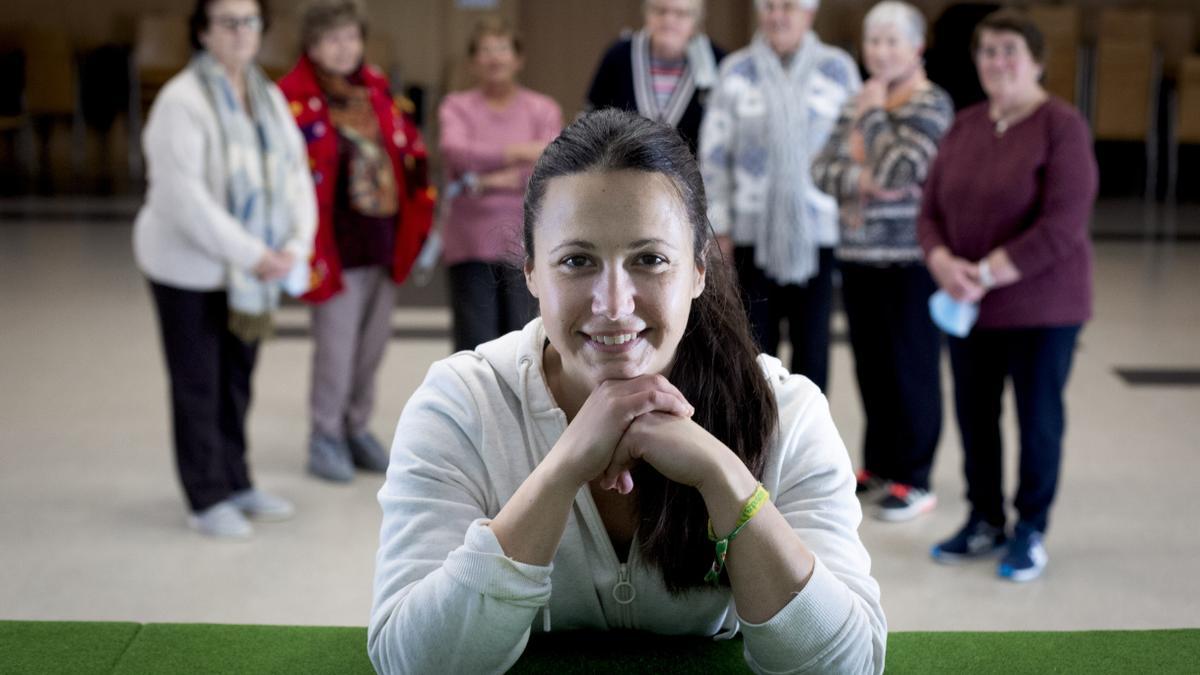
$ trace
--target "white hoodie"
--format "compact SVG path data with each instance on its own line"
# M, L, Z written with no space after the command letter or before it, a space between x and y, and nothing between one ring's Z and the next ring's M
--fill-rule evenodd
M370 659L381 673L492 673L509 669L523 653L531 630L634 629L673 635L731 636L741 629L747 662L756 672L882 672L887 629L868 555L856 532L862 518L849 459L819 389L803 376L789 375L776 358L762 356L759 361L779 403L780 428L762 479L776 506L817 559L807 586L768 622L753 625L738 619L729 588L702 589L676 598L666 590L660 574L640 561L635 540L627 563L620 563L588 489L579 490L555 559L549 567L526 564L507 558L486 522L497 514L564 432L568 420L553 400L542 371L542 353L546 338L540 318L519 331L433 364L425 380L406 405L396 430L386 482L379 494L383 517L368 641Z

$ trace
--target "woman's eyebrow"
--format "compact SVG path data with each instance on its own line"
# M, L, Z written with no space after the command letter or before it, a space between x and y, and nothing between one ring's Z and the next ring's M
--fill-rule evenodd
M645 238L632 242L628 248L635 249L653 245L673 249L676 247L666 240L659 238Z
M573 239L562 242L551 250L552 255L562 249L567 248L580 248L585 250L592 251L596 249L596 246L592 243L588 241L579 239Z

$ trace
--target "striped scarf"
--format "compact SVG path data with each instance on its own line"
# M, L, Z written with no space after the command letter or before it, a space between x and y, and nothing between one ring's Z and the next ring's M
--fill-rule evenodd
M251 234L273 249L280 249L290 236L291 225L286 196L288 170L300 160L286 141L286 124L293 124L292 119L282 119L270 95L271 82L257 66L249 65L245 72L248 110L243 107L225 71L209 53L200 51L188 66L199 80L217 117L227 174L226 209ZM281 285L279 281L263 282L251 272L230 265L228 271L229 329L246 343L267 337L271 330L271 314L279 305Z

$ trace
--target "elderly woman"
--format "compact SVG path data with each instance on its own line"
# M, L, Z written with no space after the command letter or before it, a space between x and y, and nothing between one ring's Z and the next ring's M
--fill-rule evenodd
M391 320L397 285L405 280L431 224L431 200L427 192L426 149L414 123L394 101L384 74L363 61L366 20L358 0L312 0L303 9L301 27L303 53L294 69L279 81L306 141L320 213L308 290L303 298L312 304L313 359L310 394L311 427L307 468L310 474L331 482L352 481L356 467L375 472L387 470L387 451L370 431L377 373L392 331Z
M518 85L516 78L522 67L521 40L512 27L499 18L489 17L476 25L469 42L468 51L477 85L472 89L447 95L439 108L440 147L448 181L467 183L469 190L452 203L443 228L443 259L448 267L455 351L469 349L523 326L535 314L535 305L519 272L521 205L525 186L534 162L548 143L562 128L562 111L554 100Z
M590 109L613 107L637 112L643 116L675 127L694 152L697 147L707 96L716 83L717 68L725 53L710 42L699 29L704 17L704 0L643 0L645 27L630 37L620 39L607 50L598 67L587 95L587 104Z
M435 364L400 416L388 480L379 495L384 512L368 647L379 672L501 672L518 660L532 630L635 629L667 634L728 635L743 631L747 663L757 671L881 672L886 628L868 556L856 533L861 516L848 459L821 392L805 378L790 375L776 359L758 356L734 287L706 222L704 188L692 153L672 128L620 110L590 112L567 128L536 164L524 205L525 276L542 312L522 330Z
M874 514L884 521L904 521L932 510L937 502L928 482L942 423L940 368L941 336L928 315L927 300L936 288L924 262L915 231L922 187L942 137L954 118L953 103L947 93L927 79L921 62L926 24L920 12L908 3L889 1L877 4L864 18L863 58L870 76L857 98L844 107L835 130L813 166L814 181L820 189L836 197L842 211L840 243L837 252L842 279L842 294L866 424L863 445L864 464L858 475L861 496L872 499L885 487Z
M247 518L280 519L292 516L291 503L253 487L246 456L245 418L250 399L251 377L260 341L269 332L271 313L278 306L282 282L308 257L315 223L313 188L305 164L303 143L281 94L254 63L266 21L263 0L197 0L191 17L190 32L195 53L189 65L163 88L150 112L142 143L149 170L146 201L134 224L133 245L138 265L149 280L158 315L170 384L177 468L192 515L188 524L206 536L245 538L253 533Z
M948 337L954 379L956 410L963 443L970 515L959 533L933 547L933 557L940 562L957 562L1005 551L997 572L1004 578L1022 582L1038 577L1049 560L1042 542L1058 480L1065 420L1063 396L1078 335L1092 311L1092 255L1088 226L1097 187L1097 172L1088 125L1076 108L1051 96L1040 86L1044 53L1042 36L1031 20L1019 12L1001 11L987 17L975 30L974 58L988 101L963 110L945 139L928 178L918 229L928 265L938 285L956 300L980 303L977 324L965 338ZM1012 380L1020 432L1020 473L1014 505L1018 518L1010 540L1007 535L1002 480L1000 417L1005 380Z
M781 340L781 326L786 321L792 372L807 376L823 390L827 381L834 245L838 239L836 201L813 185L811 161L823 148L845 103L861 87L857 68L847 53L824 44L810 28L818 0L756 0L760 29L750 45L726 58L703 124L699 156L709 197L709 216L724 248L734 247L733 256L755 337L763 351L777 353Z

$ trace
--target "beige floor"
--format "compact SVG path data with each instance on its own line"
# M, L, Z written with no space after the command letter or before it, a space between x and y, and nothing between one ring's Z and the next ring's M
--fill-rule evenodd
M183 527L184 511L169 450L165 381L148 294L130 259L128 226L112 222L70 223L71 215L22 221L10 214L0 224L0 578L0 619L59 619L365 625L379 516L374 497L381 480L369 475L339 488L303 475L309 341L283 338L263 348L250 427L253 466L260 484L296 500L300 516L288 523L260 526L253 542L234 544L204 540ZM1052 563L1042 580L1019 586L998 581L990 564L945 569L930 562L927 547L956 527L965 515L956 431L949 413L934 473L940 504L933 515L911 523L887 526L867 518L861 531L873 558L890 624L893 630L1135 628L1200 626L1200 543L1196 490L1200 469L1200 387L1128 387L1112 372L1115 366L1200 367L1200 246L1102 242L1098 245L1097 318L1084 332L1069 392L1069 430L1063 480L1048 542ZM403 404L431 361L448 352L446 340L395 340L383 369L375 430L387 439ZM862 424L847 347L834 346L830 401L839 426L855 458ZM396 326L445 327L448 313L438 307L398 309ZM304 310L288 309L282 322L303 326Z

